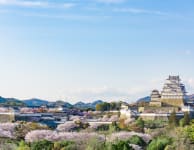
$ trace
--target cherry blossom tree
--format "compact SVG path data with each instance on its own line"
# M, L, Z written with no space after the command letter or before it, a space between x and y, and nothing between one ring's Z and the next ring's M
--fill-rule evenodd
M99 127L103 124L99 124L93 123L95 124L90 124L89 128L93 130L97 130L98 128Z
M109 119L108 115L104 115L102 119L100 120L105 122L108 121L109 121Z
M112 115L108 120L108 121L115 122L119 120L119 119L118 115Z
M135 121L135 118L127 118L124 122L125 125L129 125L131 123Z
M63 124L58 125L56 130L59 131L63 131L64 132L68 131L72 131L79 126L73 122L66 122Z
M130 138L135 135L139 136L140 137L147 143L149 143L150 139L151 141L151 136L147 134L139 133L135 132L131 132L121 131L123 132L118 132L111 134L108 138L109 141L114 141L119 139L120 140L126 140Z
M56 141L62 141L66 140L69 141L73 141L77 143L82 143L86 142L90 139L95 138L100 142L103 142L105 139L103 135L99 135L99 134L92 132L94 133L82 132L59 132L48 130L35 130L28 133L27 134L25 138L26 142L33 142L41 140Z
M0 112L9 112L9 109L8 108L0 107Z
M15 129L17 125L16 123L1 123L0 126L0 137L11 138L15 138L14 133Z

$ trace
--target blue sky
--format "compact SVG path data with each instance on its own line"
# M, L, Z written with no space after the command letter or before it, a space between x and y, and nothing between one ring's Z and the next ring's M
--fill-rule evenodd
M60 0L56 1L52 0L0 0L0 67L1 71L0 76L0 95L7 97L13 97L24 99L34 97L51 100L51 101L60 99L74 103L81 100L86 102L101 99L109 101L123 100L128 101L134 101L140 97L149 95L151 90L156 88L161 90L164 81L168 75L180 75L189 93L194 93L194 70L192 69L194 64L194 2L191 0L106 0Z

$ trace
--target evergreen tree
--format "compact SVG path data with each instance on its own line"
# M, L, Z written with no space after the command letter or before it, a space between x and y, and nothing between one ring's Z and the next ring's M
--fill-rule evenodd
M177 119L175 110L170 114L169 121L169 126L174 127L178 125L178 120Z
M145 123L143 119L139 117L136 121L136 125L140 130L140 132L144 132L144 129Z
M139 117L136 122L137 126L141 127L139 128L144 128L144 124L145 126L144 120L141 120L143 119Z
M190 121L190 117L187 111L186 113L185 111L184 116L184 125L189 125Z

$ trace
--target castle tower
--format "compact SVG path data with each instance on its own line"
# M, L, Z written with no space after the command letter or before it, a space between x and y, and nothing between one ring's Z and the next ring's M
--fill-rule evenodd
M150 97L151 97L151 100L149 104L151 106L157 106L161 107L162 105L161 100L161 96L158 90L153 90Z
M161 93L161 101L164 106L175 106L182 107L180 106L184 105L184 101L186 96L186 93L185 86L182 84L179 76L169 76L169 77L166 81L164 85L163 89Z

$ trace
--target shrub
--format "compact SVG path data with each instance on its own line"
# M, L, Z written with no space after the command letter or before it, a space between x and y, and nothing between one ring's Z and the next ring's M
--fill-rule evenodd
M59 142L54 142L54 145L53 150L63 150L61 149L68 150L72 150L76 149L76 146L74 142L70 141L63 141Z
M107 149L110 150L133 150L133 148L129 145L128 141L124 141L120 140L121 141L117 141L113 143L108 143Z
M38 141L30 144L32 145L30 146L31 148L31 150L52 150L53 146L53 143L49 141L45 140L41 140L43 141Z
M184 130L187 135L192 142L194 142L194 121L193 119L190 126L186 126Z
M171 139L167 137L157 137L159 138L155 139L148 145L147 150L164 150L166 146L171 144L172 143L172 139Z
M129 139L129 143L132 144L138 145L141 146L145 146L146 144L142 138L136 135L134 135Z
M140 127L140 128L144 128L144 124L145 124L143 120L141 119L143 118L138 118L136 122L136 125Z
M19 145L17 149L18 150L30 150L30 147L23 141L22 140L19 144Z

